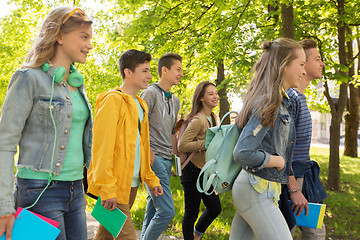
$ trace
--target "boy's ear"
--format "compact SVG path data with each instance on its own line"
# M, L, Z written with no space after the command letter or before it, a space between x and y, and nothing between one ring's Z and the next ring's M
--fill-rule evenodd
M125 77L130 77L132 73L132 71L128 68L126 68L124 69Z
M161 69L162 73L162 75L165 74L167 74L169 70L167 67L163 66Z

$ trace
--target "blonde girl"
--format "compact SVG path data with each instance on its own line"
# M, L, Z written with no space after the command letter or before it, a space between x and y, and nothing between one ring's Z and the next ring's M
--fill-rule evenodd
M290 102L285 92L288 88L298 87L302 78L306 73L304 68L305 60L305 54L301 46L293 39L281 38L271 42L265 42L262 46L264 52L254 67L254 74L249 86L248 92L244 100L244 106L236 120L239 127L243 129L234 151L234 159L242 163L243 167L232 188L233 200L237 210L232 223L230 239L235 240L243 239L248 240L254 239L263 240L288 240L292 239L291 235L284 218L276 203L279 197L281 184L289 184L289 176L293 174L291 163L295 134L293 121L289 113L291 106Z
M82 185L83 171L84 165L89 166L91 155L91 130L92 126L90 105L84 90L83 78L72 65L74 62L85 63L89 52L92 47L91 41L92 35L92 22L86 14L79 8L67 7L60 7L51 11L44 20L39 33L32 48L29 52L22 67L14 73L10 81L2 112L0 123L0 185L2 192L0 199L0 237L6 232L6 239L10 239L13 225L15 208L20 207L25 208L59 222L59 228L61 232L57 239L78 240L87 240L84 193ZM19 156L17 164L16 193L12 194L13 188L14 156L17 151L19 145Z

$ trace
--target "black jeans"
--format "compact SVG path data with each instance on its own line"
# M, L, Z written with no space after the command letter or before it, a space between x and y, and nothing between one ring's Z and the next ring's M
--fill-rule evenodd
M183 174L181 178L181 183L182 183L185 195L185 212L182 223L182 228L184 240L194 240L194 224L198 217L200 204L201 200L202 199L206 209L202 214L199 219L195 227L197 235L201 236L216 217L220 214L221 210L221 205L219 197L215 194L207 195L198 191L196 185L196 181L201 170L197 167L190 161L183 170Z

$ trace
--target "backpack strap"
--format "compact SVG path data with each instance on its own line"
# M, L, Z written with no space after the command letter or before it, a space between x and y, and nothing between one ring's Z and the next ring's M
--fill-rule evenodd
M219 127L220 127L220 129L223 124L223 122L227 116L233 113L239 114L238 113L237 111L228 111L227 113L223 115L222 119L221 119Z
M192 158L195 154L195 152L192 152L187 158L185 162L181 164L181 169L183 170L186 165L190 162Z
M204 192L206 195L210 195L215 192L215 186L217 185L218 179L219 178L214 178L218 175L214 173L212 174L211 174L204 188ZM213 187L212 191L209 192L209 190L212 185Z
M180 119L177 123L175 128L175 132L178 132L178 134L176 138L177 143L175 144L177 145L179 141L179 140L182 136L186 129L189 123L188 120L182 119ZM191 160L195 154L195 152L193 152L188 156L186 157L185 161L181 163L181 169L185 169L184 168ZM182 161L184 159L186 155L185 153L180 153L179 151L179 156Z
M217 184L215 183L213 185L214 180L216 181L215 176L217 175L216 173L212 174L208 177L208 171L212 166L216 164L217 161L214 159L212 159L205 164L201 170L197 179L196 185L199 192L204 193L208 195L211 195L214 191L216 189L212 188L214 189L210 192L208 192L210 188L212 185L214 186ZM201 187L200 182L201 175L203 178L203 182L202 186L204 187Z

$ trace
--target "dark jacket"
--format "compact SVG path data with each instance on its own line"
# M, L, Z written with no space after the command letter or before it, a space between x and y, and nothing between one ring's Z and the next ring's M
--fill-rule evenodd
M294 162L293 164L294 168L299 169L306 169L304 176L304 181L302 191L303 194L308 201L314 203L322 203L325 198L327 198L327 194L324 188L319 179L320 167L316 161L310 161L306 162ZM279 206L287 222L290 229L292 229L296 225L296 221L289 202L290 199L287 186L282 184L282 192L280 196ZM298 166L299 163L302 166Z

